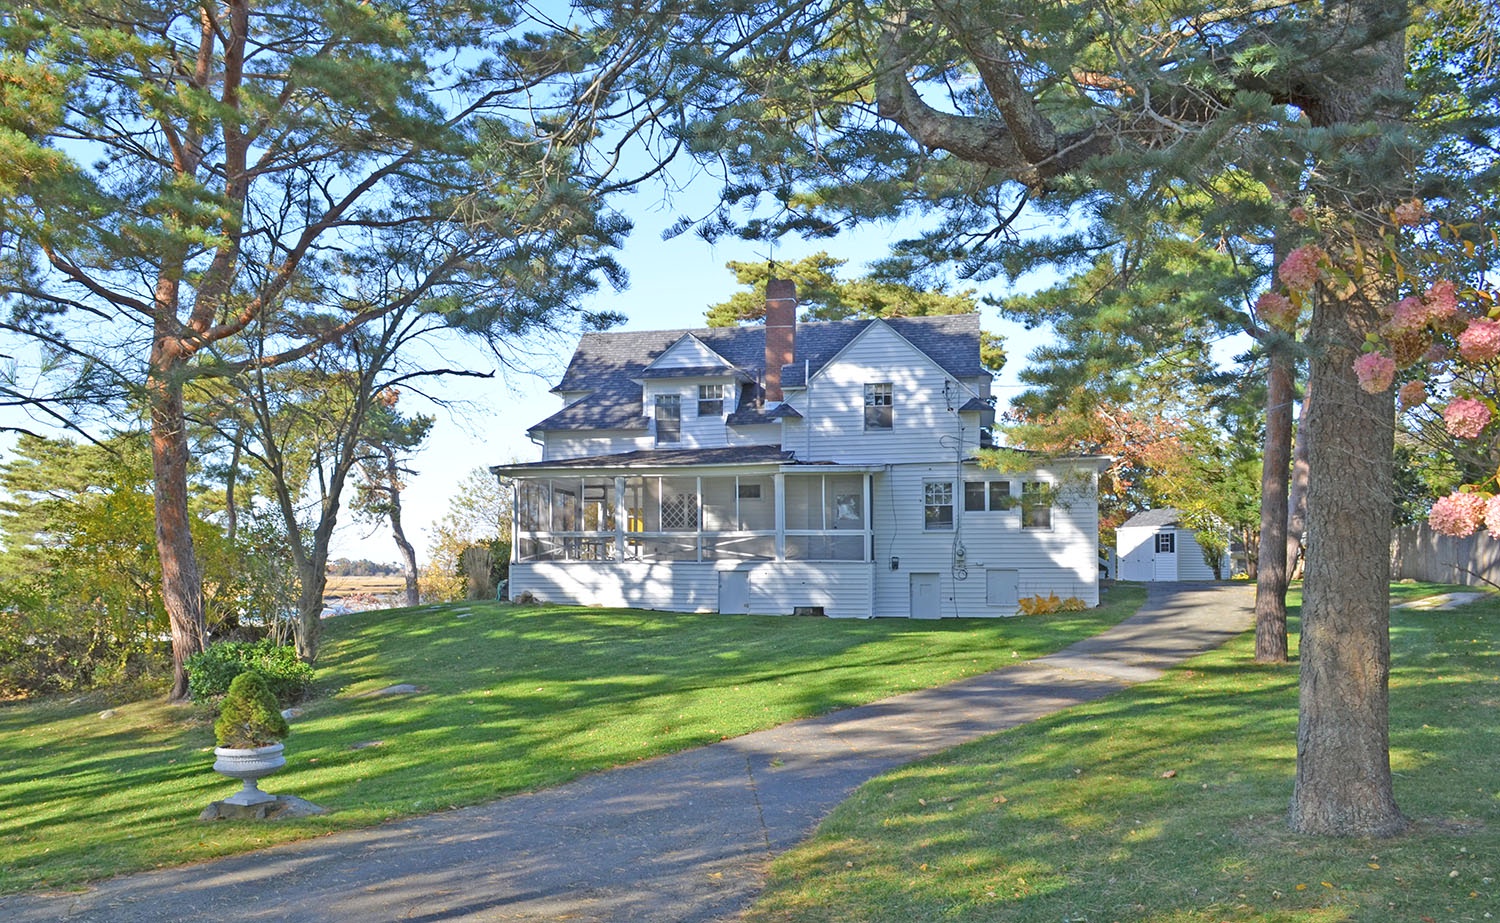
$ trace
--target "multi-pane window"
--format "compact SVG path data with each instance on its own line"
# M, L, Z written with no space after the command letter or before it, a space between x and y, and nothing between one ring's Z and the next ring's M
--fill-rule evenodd
M655 407L656 437L657 444L681 442L681 396L676 394L663 394L656 397Z
M1023 483L1021 499L1021 523L1023 528L1051 529L1053 524L1052 515L1053 488L1045 482L1032 481Z
M724 412L724 394L725 386L721 384L703 384L698 386L698 416L702 417L711 416L721 416Z
M888 382L865 384L864 399L864 426L865 430L891 429L893 425L893 384Z
M697 480L692 478L662 478L661 483L661 527L663 531L697 531L699 524L699 499L697 493Z
M954 490L952 482L939 482L929 481L924 483L924 527L929 530L951 530L954 525Z
M1171 554L1175 553L1175 534L1170 532L1158 533L1155 537L1156 553Z

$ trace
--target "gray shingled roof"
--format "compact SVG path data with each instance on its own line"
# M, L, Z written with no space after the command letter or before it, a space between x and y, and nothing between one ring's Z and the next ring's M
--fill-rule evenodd
M699 366L697 367L651 368L645 370L641 373L640 378L649 380L703 377L717 377L736 372L731 366Z
M589 396L532 426L531 431L593 429L644 429L641 413L642 388L639 383L646 368L685 335L692 334L747 377L760 379L764 367L765 327L755 326L585 333L554 392L586 392ZM979 362L979 317L976 313L928 317L892 317L884 321L951 375L962 378L985 374ZM804 387L804 369L816 373L874 321L860 320L803 323L797 326L793 363L783 368L782 387ZM743 420L731 418L730 423L765 422L763 418Z
M1134 516L1122 524L1119 528L1156 528L1177 524L1181 519L1183 514L1179 510L1172 508L1162 508L1142 512Z
M724 465L768 463L789 464L794 462L794 454L774 446L742 446L701 449L652 449L616 454L493 466L491 470L498 474L556 468L579 469L671 467L690 465Z

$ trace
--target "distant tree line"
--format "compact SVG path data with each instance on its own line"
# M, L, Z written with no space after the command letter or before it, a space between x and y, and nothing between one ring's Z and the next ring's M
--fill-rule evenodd
M367 559L351 560L344 557L329 562L326 569L327 576L335 577L404 576L404 568L400 565L374 562Z

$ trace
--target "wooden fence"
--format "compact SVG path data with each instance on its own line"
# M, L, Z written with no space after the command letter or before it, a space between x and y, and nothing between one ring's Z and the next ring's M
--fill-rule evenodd
M1436 533L1425 522L1396 528L1392 545L1392 578L1464 585L1500 585L1500 542L1481 529L1470 537L1460 539Z

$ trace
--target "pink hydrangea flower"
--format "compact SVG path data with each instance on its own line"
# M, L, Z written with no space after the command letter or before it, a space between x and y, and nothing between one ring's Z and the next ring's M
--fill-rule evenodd
M1428 309L1422 299L1415 296L1410 296L1400 300L1391 307L1391 319L1385 326L1390 333L1403 333L1416 332L1425 328L1428 320Z
M1445 425L1449 433L1458 438L1465 439L1475 439L1490 421L1491 413L1487 405L1481 401L1469 398L1454 398L1443 411Z
M1419 224L1427 218L1428 214L1423 200L1414 198L1395 207L1393 216L1395 224L1399 226L1409 226Z
M1449 319L1456 315L1458 307L1458 297L1456 285L1450 281L1444 280L1435 283L1427 290L1423 297L1428 309L1428 317L1429 321L1436 324Z
M1453 493L1436 501L1429 514L1429 525L1439 533L1455 537L1465 537L1472 535L1486 516L1487 506L1485 497L1471 493Z
M1308 222L1310 215L1304 207L1299 205L1292 208L1289 212L1289 216L1295 223L1304 224Z
M1487 318L1478 318L1471 321L1463 332L1458 336L1459 355L1468 362L1486 362L1500 356L1500 324Z
M1485 527L1492 537L1500 539L1500 496L1492 496L1486 502L1483 521Z
M1278 270L1278 279L1291 290L1304 292L1310 291L1322 278L1322 264L1326 257L1324 251L1316 245L1306 245L1295 249L1283 260Z
M1412 407L1420 405L1426 402L1428 395L1425 383L1421 381L1409 381L1400 388L1398 394L1402 407Z
M1274 292L1266 292L1258 298L1255 305L1257 313L1268 325L1286 330L1294 328L1300 312L1296 305L1285 295Z
M1396 370L1396 364L1392 358L1381 353L1368 352L1359 356L1352 365L1361 389L1372 394L1383 392L1392 386Z

